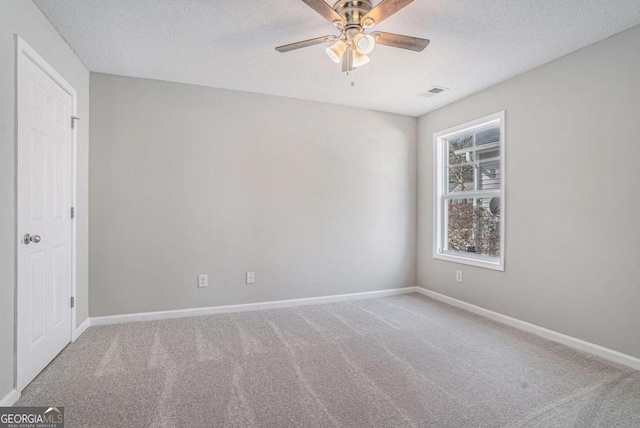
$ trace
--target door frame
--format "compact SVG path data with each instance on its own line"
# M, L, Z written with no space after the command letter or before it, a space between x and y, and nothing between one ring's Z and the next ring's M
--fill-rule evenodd
M18 201L20 197L18 186L19 126L19 76L22 71L20 65L20 54L24 56L35 64L67 93L72 97L72 116L77 116L77 92L74 87L65 80L52 66L18 35L14 34L16 47L15 66L15 157L14 161L15 175L15 190L14 211L16 220L15 235L16 242L15 253L15 287L14 318L15 376L14 383L19 393L22 389L18 383L20 359L20 350L18 344L19 324L18 311L18 282L19 276L18 263L20 239L18 228ZM71 251L71 295L75 303L71 311L71 342L75 341L78 335L76 325L76 310L77 306L76 291L77 263L77 208L72 222ZM71 129L72 141L71 149L72 153L71 166L71 184L72 188L71 197L71 206L75 209L77 205L77 125Z

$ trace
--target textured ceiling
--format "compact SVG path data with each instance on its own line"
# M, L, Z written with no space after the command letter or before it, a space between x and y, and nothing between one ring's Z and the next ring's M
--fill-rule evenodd
M640 24L640 0L417 0L374 29L432 39L431 44L421 53L379 46L370 54L371 62L347 76L324 53L324 44L283 54L274 50L276 46L325 35L338 34L335 28L300 0L227 0L34 0L91 71L179 82L305 99L418 116L631 27ZM436 84L451 89L429 99L416 96Z

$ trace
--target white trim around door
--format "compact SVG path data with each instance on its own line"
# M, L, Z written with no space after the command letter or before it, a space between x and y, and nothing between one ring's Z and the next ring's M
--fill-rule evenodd
M64 78L41 56L16 33L15 38L16 53L15 64L16 128L15 144L16 154L15 164L16 174L16 202L15 207L16 219L18 219L18 203L20 196L18 189L18 159L20 135L19 128L19 98L18 83L22 72L20 64L22 55L31 61L58 85L65 92L70 95L72 104L71 109L70 121L77 116L77 90ZM71 308L70 333L70 341L73 342L86 328L84 324L89 324L85 321L80 328L76 328L76 286L77 268L76 264L77 256L77 229L76 224L77 213L74 209L77 205L77 126L71 126L71 207L66 207L66 209L74 208L71 225L71 268L70 295L74 302ZM18 306L16 303L15 324L16 345L15 380L16 390L18 395L25 385L20 385L19 378L20 351L18 337L19 331ZM20 238L18 228L16 228L16 243L15 256L18 261L18 248ZM18 280L16 284L16 299L18 299Z

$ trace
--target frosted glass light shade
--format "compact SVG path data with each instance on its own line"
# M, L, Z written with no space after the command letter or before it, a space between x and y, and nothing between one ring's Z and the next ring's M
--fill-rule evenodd
M345 52L347 46L344 40L339 40L328 48L327 47L326 52L330 59L336 63L340 63L341 59Z
M360 54L357 50L353 50L353 67L355 67L356 68L366 64L370 61L370 58L366 55Z
M362 33L358 33L354 38L354 44L357 52L362 55L368 55L372 51L375 46L375 39L371 35L367 35Z

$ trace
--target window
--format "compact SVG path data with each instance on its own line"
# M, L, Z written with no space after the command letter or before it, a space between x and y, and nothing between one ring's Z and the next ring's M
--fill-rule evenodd
M434 134L434 179L435 185L434 200L434 258L504 271L504 233L505 205L504 190L505 186L504 169L504 111L487 117Z

